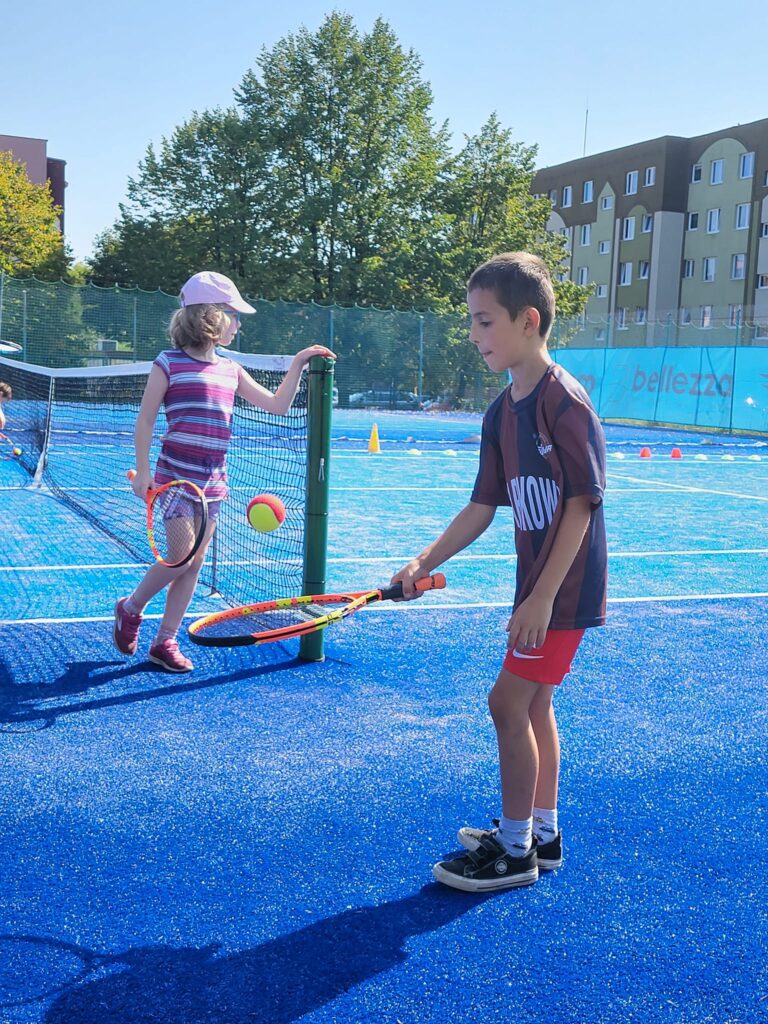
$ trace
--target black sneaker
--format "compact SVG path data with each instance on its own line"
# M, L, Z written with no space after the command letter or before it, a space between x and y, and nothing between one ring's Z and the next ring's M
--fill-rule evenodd
M563 862L562 843L562 833L560 830L554 838L546 843L537 842L537 860L539 870L548 871L561 867ZM467 827L461 828L457 835L458 842L468 850L472 851L476 849L481 838L487 836L495 838L498 831L499 819L493 819L493 823L496 827L490 830Z
M472 892L492 891L529 885L538 880L537 856L535 839L530 850L523 857L511 857L493 835L484 835L479 839L476 849L456 859L437 863L433 867L433 876L439 881L451 887Z

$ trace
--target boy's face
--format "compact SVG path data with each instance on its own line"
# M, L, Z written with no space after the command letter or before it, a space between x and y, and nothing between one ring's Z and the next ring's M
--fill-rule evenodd
M467 302L471 319L470 340L476 347L490 369L499 373L513 368L524 362L540 349L543 343L539 335L540 315L534 307L525 307L514 321L505 307L501 305L493 291L484 289L474 289L468 293Z

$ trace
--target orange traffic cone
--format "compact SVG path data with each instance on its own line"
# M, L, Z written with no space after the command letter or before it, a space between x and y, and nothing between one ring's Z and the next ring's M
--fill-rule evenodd
M681 451L678 447L674 447L671 452L670 457L674 459L681 459L682 455Z
M640 458L651 458L651 451L649 447L643 447L640 452Z

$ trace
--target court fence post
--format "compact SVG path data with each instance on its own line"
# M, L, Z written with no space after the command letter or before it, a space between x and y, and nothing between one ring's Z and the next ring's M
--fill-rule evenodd
M303 594L321 594L326 592L326 573L329 499L329 479L334 361L326 357L315 357L310 361L308 391L308 438L303 583ZM323 631L319 630L301 637L299 655L303 661L324 661Z

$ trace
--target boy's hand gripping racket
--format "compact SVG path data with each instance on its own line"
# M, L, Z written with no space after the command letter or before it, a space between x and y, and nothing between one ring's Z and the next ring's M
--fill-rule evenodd
M299 636L325 628L366 606L382 600L395 600L403 597L402 583L398 583L390 588L343 594L308 595L268 601L209 614L194 621L188 628L188 635L193 642L203 646L226 647L273 642ZM446 587L444 574L437 573L415 581L415 589L422 592Z
M179 567L188 563L200 548L206 533L208 518L208 505L204 494L198 486L188 480L174 480L147 491L146 498L147 520L147 534L151 550L157 562L171 568ZM137 471L132 469L127 472L128 480L134 480Z

